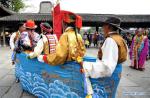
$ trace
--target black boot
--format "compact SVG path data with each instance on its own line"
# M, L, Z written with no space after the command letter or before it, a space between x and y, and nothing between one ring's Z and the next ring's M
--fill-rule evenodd
M12 65L16 64L14 63L16 62L12 61Z
M16 78L16 81L14 82L19 83L20 82L19 78Z

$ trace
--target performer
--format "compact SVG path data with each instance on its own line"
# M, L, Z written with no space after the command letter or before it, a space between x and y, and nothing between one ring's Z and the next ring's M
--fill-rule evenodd
M148 42L148 50L146 58L146 62L149 58L149 45L148 32L149 32L147 28L145 28L143 33L143 37L146 38L147 38Z
M149 53L148 51L149 58L147 59L150 59L150 30L148 28L147 32L148 32L147 38L148 36L149 44Z
M83 55L84 57L85 52L85 48L82 38L80 34L78 34L77 29L77 28L80 29L82 25L81 26L82 22L82 21L81 17L76 15L72 13L67 11L63 11L62 13L64 28L65 32L61 35L60 39L56 47L56 53L54 54L42 55L38 57L38 60L42 62L45 62L51 65L54 65L63 64L67 61L71 61L73 60L77 61L81 59L82 59Z
M91 83L92 85L98 82L101 82L102 82L100 86L106 90L106 92L104 91L105 92L103 93L107 93L107 97L111 98L115 98L115 95L116 91L120 78L121 77L117 77L120 75L122 66L121 65L125 60L126 62L127 56L127 46L124 40L119 34L119 30L123 30L120 27L120 19L114 17L110 17L105 21L103 26L104 34L106 38L106 39L103 45L99 51L99 56L100 60L98 60L95 62L83 62L83 68L85 75L86 78L93 78L91 79ZM87 92L90 94L94 96L94 93L92 92ZM109 77L109 81L108 79L104 80L105 77ZM112 81L114 81L112 86L108 87L110 86ZM92 81L95 77L97 79L93 81ZM111 91L107 92L108 88ZM106 81L104 82L104 84L102 80ZM93 90L88 90L91 91ZM95 82L96 80L97 82ZM108 81L108 85L107 83Z
M12 65L14 65L16 57L16 52L20 52L20 50L18 46L19 38L20 38L20 34L24 31L25 31L25 28L23 27L23 23L19 23L18 26L19 27L17 32L13 33L10 38L10 42L8 43L10 43L10 47L13 52L12 57Z
M130 52L131 65L130 67L138 70L143 71L145 68L144 64L146 60L146 57L148 53L148 40L147 36L143 36L143 34L141 34L145 31L141 28L139 28L136 32L136 34L132 41Z
M26 27L26 31L22 32L21 35L21 40L20 41L22 46L24 50L27 50L32 51L36 45L38 40L40 39L40 38L39 34L35 32L35 30L37 27L38 26L34 24L36 23L32 20L27 20L25 24L24 25L25 29Z
M52 27L48 24L50 23L44 22L46 23L42 23L40 24L42 35L41 33L41 38L38 42L36 47L34 48L34 52L32 52L29 54L29 58L34 58L40 55L42 52L46 55L51 54L56 52L56 46L58 42L58 40L55 34L53 34L53 32Z

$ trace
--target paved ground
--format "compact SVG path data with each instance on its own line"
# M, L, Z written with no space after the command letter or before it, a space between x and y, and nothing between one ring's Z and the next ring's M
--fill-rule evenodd
M123 64L123 71L121 81L119 85L119 86L116 98L150 98L150 62L149 60L146 64L146 70L143 72L131 69L128 67L130 63L129 59L128 61ZM19 83L15 83L14 68L14 66L12 66L10 61L11 53L10 49L7 47L5 48L1 48L0 46L0 98L37 98L27 93L22 90ZM96 56L97 53L97 49L92 48L87 50L87 54L92 56Z

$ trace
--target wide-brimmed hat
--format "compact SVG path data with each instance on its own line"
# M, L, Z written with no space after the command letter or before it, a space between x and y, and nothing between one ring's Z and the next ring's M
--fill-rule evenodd
M37 27L37 26L33 20L27 20L25 24L24 25L25 28L30 29L36 29Z
M118 18L114 17L109 17L105 22L104 20L104 24L108 24L118 28L118 29L123 30L120 26L121 22L122 21Z

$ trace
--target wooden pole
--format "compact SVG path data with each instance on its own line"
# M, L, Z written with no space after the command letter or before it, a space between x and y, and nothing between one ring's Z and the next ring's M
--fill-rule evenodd
M2 29L3 39L3 46L6 47L6 43L5 34L5 27L3 25Z
M0 29L0 47L2 47L2 35L1 37L2 33L2 26Z
M96 27L96 31L98 32L99 31L99 27L97 25Z
M2 47L2 42L1 39L2 41L1 37L1 33L3 32L0 32L0 47Z

